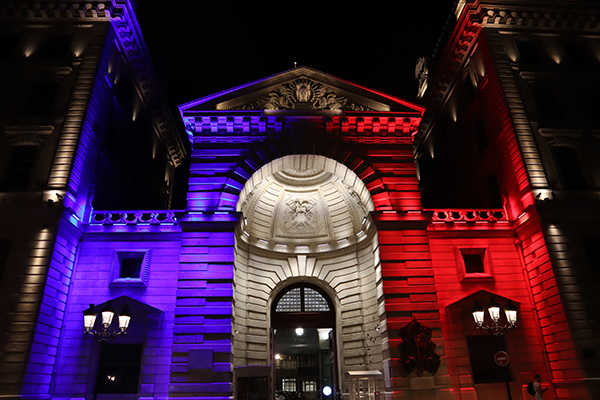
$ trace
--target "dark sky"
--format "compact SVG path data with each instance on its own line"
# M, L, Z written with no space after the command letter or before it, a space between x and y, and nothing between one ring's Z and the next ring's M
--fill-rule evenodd
M414 70L417 58L432 54L454 2L453 0L374 1L362 0L352 6L350 1L288 2L177 0L169 2L150 0L137 0L137 15L142 32L173 109L178 105L228 88L293 68L294 62L413 101L416 93Z

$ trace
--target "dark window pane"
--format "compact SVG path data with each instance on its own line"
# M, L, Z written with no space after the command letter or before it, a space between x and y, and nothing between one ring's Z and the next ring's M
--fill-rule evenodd
M465 268L465 272L468 274L477 273L485 273L484 260L483 261L484 254L483 250L479 252L467 251L462 251L462 256Z
M598 63L597 59L593 57L588 47L583 43L565 43L563 44L567 60L572 64L578 66L585 67L597 65Z
M7 59L11 58L16 57L21 39L21 35L7 34L0 34L0 59Z
M2 187L2 191L23 191L27 190L30 178L36 161L38 150L38 146L20 146L12 148L9 164L7 168Z
M142 344L110 344L104 343L101 348L96 385L96 393L138 393L140 369L141 369L142 349Z
M140 278L141 268L145 253L141 252L129 252L127 253L119 253L120 270L119 277L122 278Z
M561 146L557 146L552 148L552 153L553 153L556 165L563 183L563 188L570 190L584 190L588 188L582 172L576 148Z
M63 59L71 56L71 49L72 35L51 35L46 38L41 54L41 57L48 59Z
M494 360L494 355L499 351L505 351L504 337L486 336L472 336L467 338L467 342L469 350L469 354L474 383L490 383L512 381L509 367L501 367L496 364Z
M586 89L581 91L581 95L583 99L584 106L590 119L595 122L600 122L600 87L595 89Z
M10 241L6 239L0 239L0 277L1 279L4 274L5 268L6 268L6 264L8 259L8 255L10 251Z
M542 58L540 54L540 49L536 44L532 42L516 41L516 44L518 49L520 62L524 64L539 64L542 62Z
M495 174L487 180L487 185L488 189L491 199L491 206L494 208L502 208L503 206L502 195L501 195L499 183Z
M597 272L600 272L600 235L586 235L582 237L583 244L586 258L591 269Z
M484 122L480 119L477 123L474 128L474 133L476 141L477 146L480 153L483 154L488 147L488 142L486 132L483 123Z
M53 107L57 91L57 85L52 82L36 83L32 88L25 102L23 115L26 117L48 117Z
M552 89L544 87L533 87L532 92L537 105L538 115L542 120L563 120L564 116L558 98Z

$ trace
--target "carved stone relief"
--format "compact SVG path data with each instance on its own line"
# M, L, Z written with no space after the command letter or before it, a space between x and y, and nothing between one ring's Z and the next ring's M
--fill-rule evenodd
M369 107L351 102L348 98L335 93L332 88L305 78L299 78L292 82L284 84L279 87L272 90L266 95L258 97L255 101L233 108L239 110L278 110L301 109L332 110L372 111L375 110Z
M285 193L283 197L278 201L276 223L274 229L274 236L292 238L307 238L328 236L327 224L322 202L318 193L315 191L310 193Z
M342 182L344 186L347 190L350 195L356 202L363 212L363 214L365 217L368 213L368 212L364 204L363 204L359 194L357 193L353 187L349 185L342 181Z

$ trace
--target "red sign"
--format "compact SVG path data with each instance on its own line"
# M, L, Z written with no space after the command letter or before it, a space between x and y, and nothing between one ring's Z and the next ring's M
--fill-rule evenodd
M498 351L494 356L494 360L496 364L502 367L507 366L509 363L509 358L508 354L504 351Z

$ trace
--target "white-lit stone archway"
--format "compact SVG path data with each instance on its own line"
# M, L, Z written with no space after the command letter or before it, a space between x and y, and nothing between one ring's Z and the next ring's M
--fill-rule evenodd
M319 155L294 155L277 159L261 168L249 179L241 193L236 209L243 214L236 231L236 245L234 287L234 366L265 365L270 364L269 337L271 303L276 295L288 285L304 281L318 286L328 293L335 304L338 371L341 381L348 370L383 370L382 357L381 324L385 323L382 281L376 228L369 215L374 208L369 192L362 181L348 168L334 160Z

